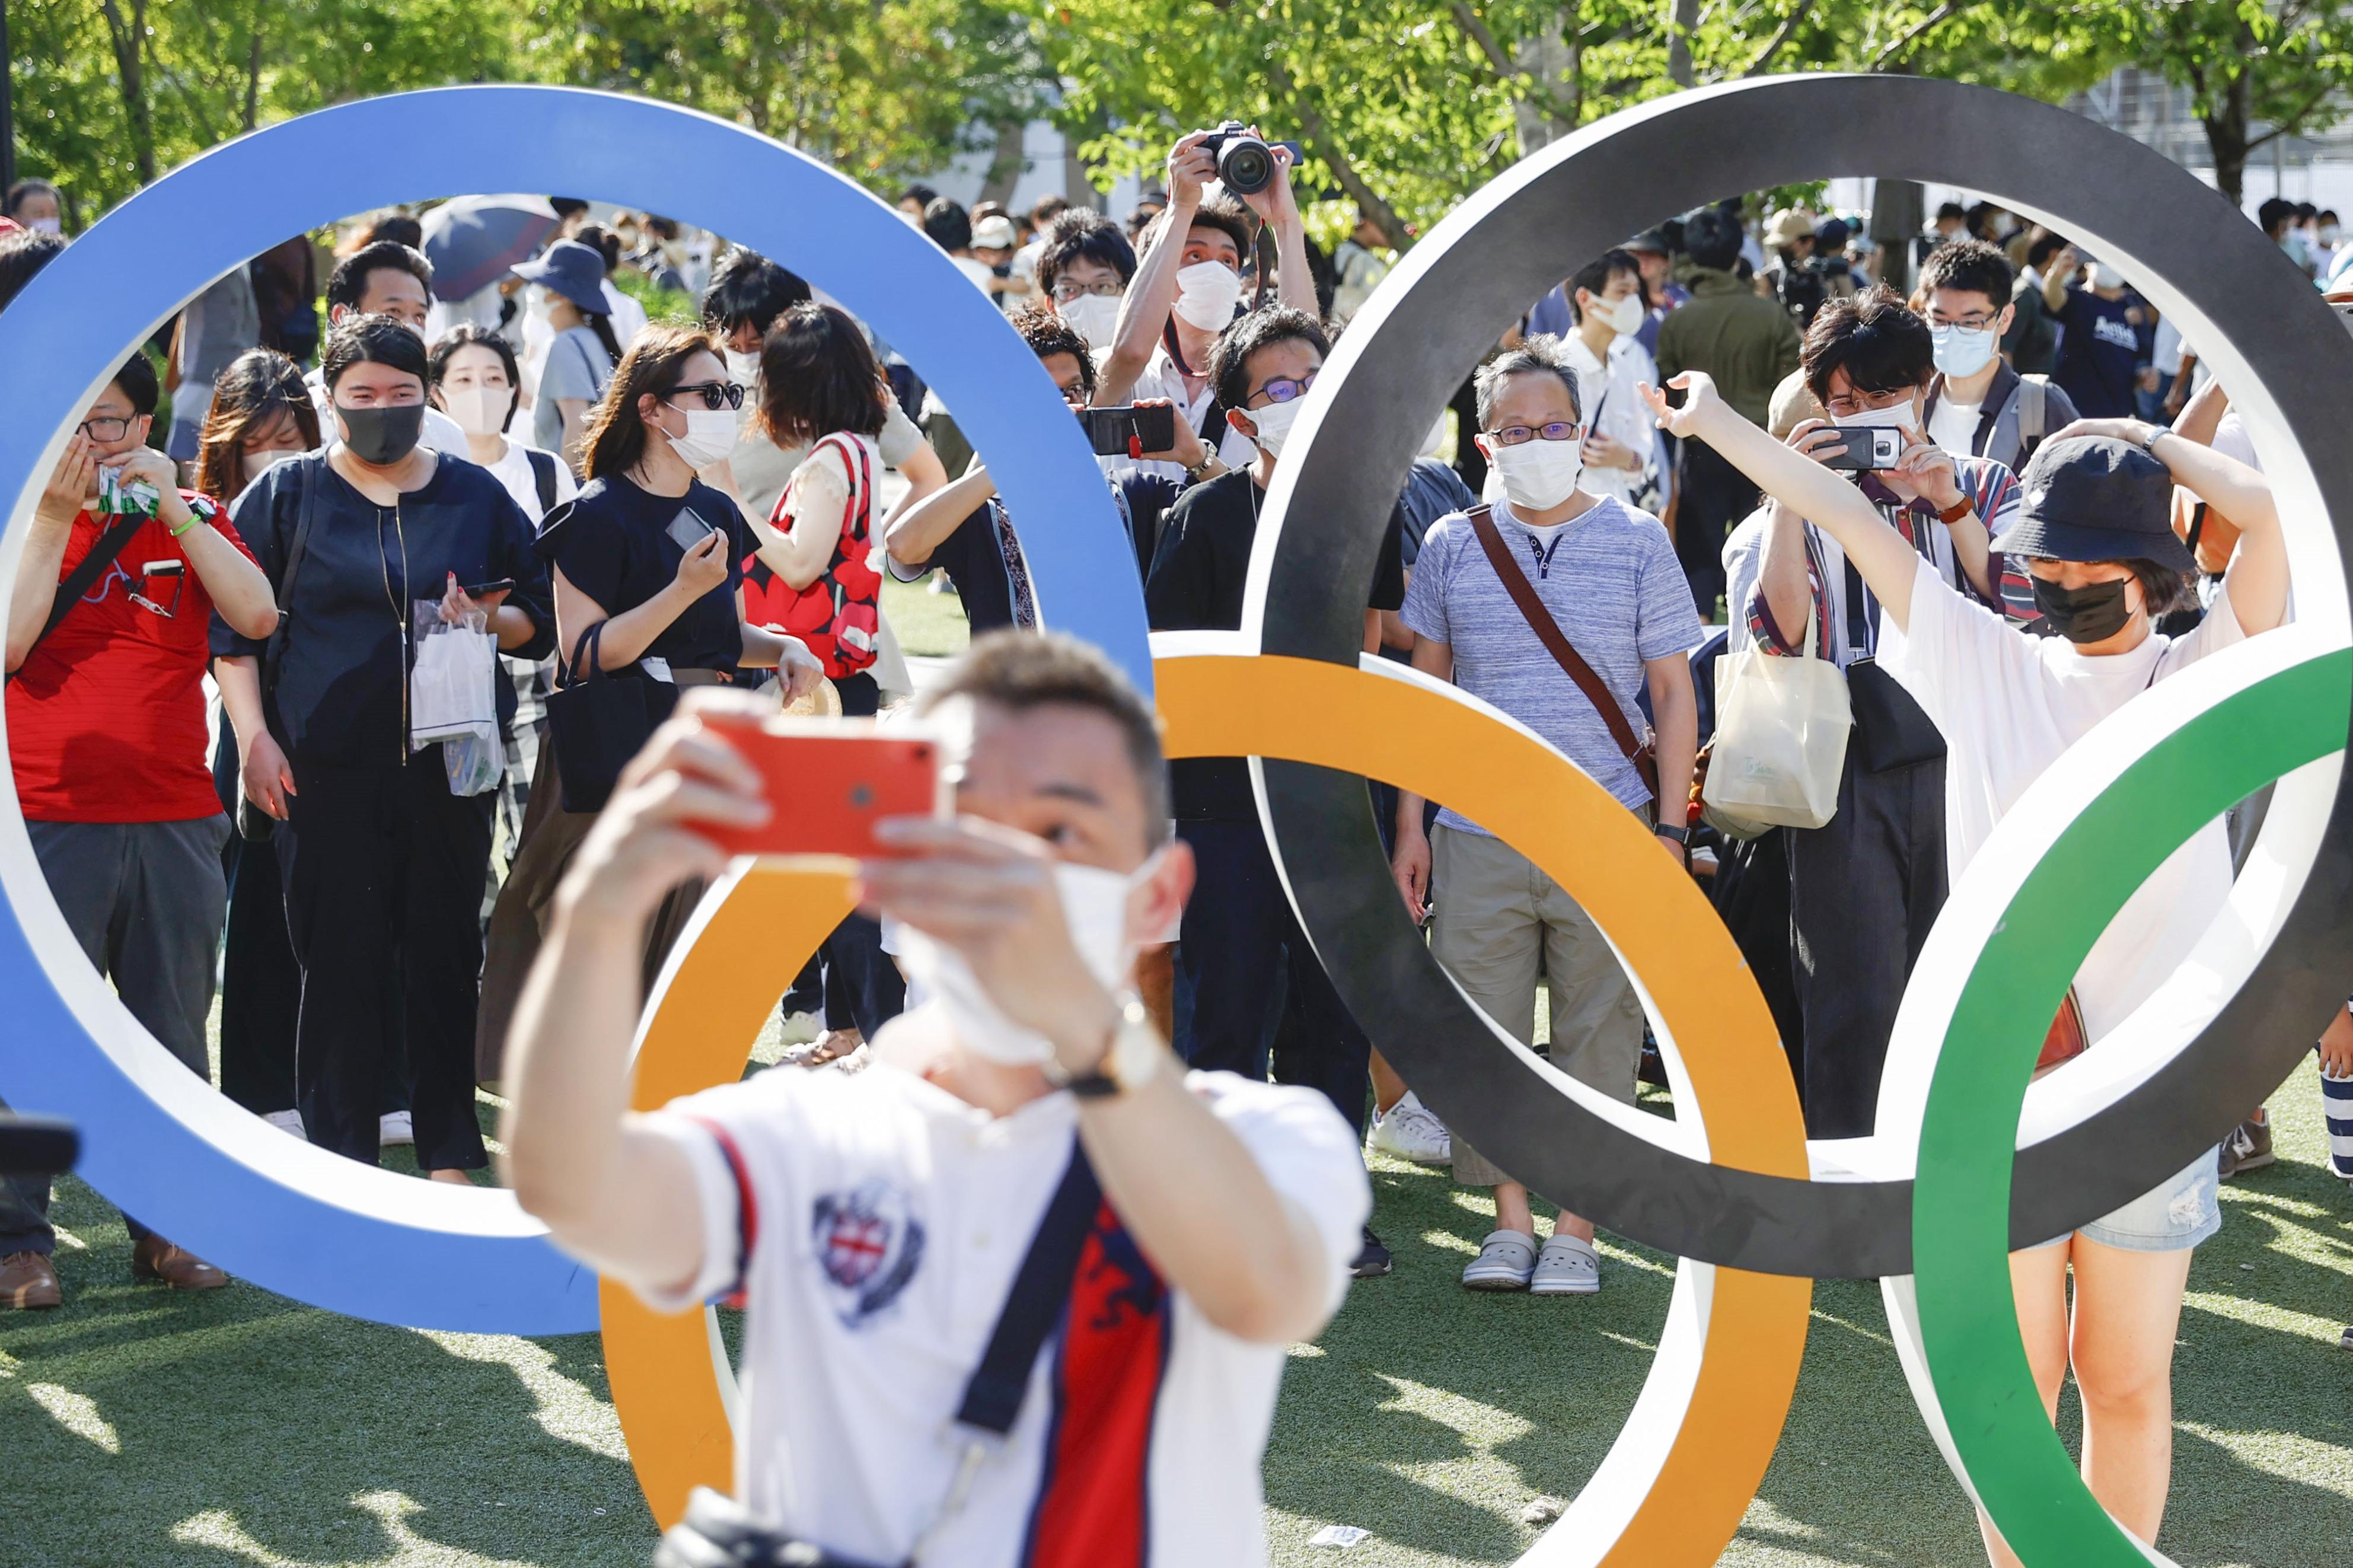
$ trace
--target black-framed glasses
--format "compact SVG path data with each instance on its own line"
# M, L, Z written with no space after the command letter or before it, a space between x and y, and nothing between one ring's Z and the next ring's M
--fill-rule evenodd
M1928 320L1932 329L1951 328L1971 332L1982 331L1990 327L1996 319L1996 313L1973 313L1966 317L1957 319L1932 313Z
M701 383L680 385L664 395L664 402L689 394L699 395L706 410L740 409L745 395L744 387L729 381L712 381Z
M103 445L124 440L136 417L99 417L86 419L77 426L77 430L91 440Z
M1246 408L1261 397L1275 404L1288 403L1306 395L1319 374L1319 370L1312 370L1298 378L1281 377L1271 380L1250 394L1245 400Z
M1532 440L1539 439L1548 441L1565 441L1581 439L1584 428L1580 423L1555 421L1539 426L1514 425L1486 431L1499 445L1507 447L1523 444Z
M1066 278L1057 281L1052 289L1052 298L1059 302L1069 303L1087 296L1117 299L1123 294L1124 286L1116 280L1108 280L1084 284Z

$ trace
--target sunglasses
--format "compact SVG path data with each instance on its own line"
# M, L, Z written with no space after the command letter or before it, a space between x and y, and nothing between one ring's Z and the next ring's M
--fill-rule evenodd
M725 380L677 386L662 397L665 402L688 394L699 395L706 410L740 409L745 395L742 386Z

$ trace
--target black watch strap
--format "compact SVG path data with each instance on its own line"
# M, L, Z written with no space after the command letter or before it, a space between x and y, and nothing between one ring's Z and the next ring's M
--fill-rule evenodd
M1655 829L1655 833L1659 836L1667 837L1679 843L1689 844L1689 829L1686 825L1661 822Z

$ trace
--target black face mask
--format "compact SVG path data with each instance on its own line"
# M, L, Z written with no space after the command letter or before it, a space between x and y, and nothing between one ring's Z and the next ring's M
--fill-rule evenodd
M2094 583L2073 591L2037 576L2032 580L2033 600L2052 630L2079 645L2103 641L2121 631L2132 618L2126 592L2131 577Z
M334 407L348 431L347 442L354 456L374 466L388 466L404 459L419 443L426 408L422 402L405 406L362 408Z

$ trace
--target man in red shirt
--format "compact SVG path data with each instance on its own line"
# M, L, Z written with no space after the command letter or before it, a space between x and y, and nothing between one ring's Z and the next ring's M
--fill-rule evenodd
M7 740L19 806L35 852L68 926L134 1018L179 1059L209 1078L206 1031L227 899L220 854L229 827L209 777L203 690L210 619L216 607L241 633L260 638L277 626L270 588L213 500L178 489L172 461L146 444L159 387L144 355L133 354L87 411L38 504L9 602L5 641ZM59 1304L46 1179L0 1181L0 1306L37 1308ZM134 1275L185 1289L224 1285L224 1273L127 1218Z

